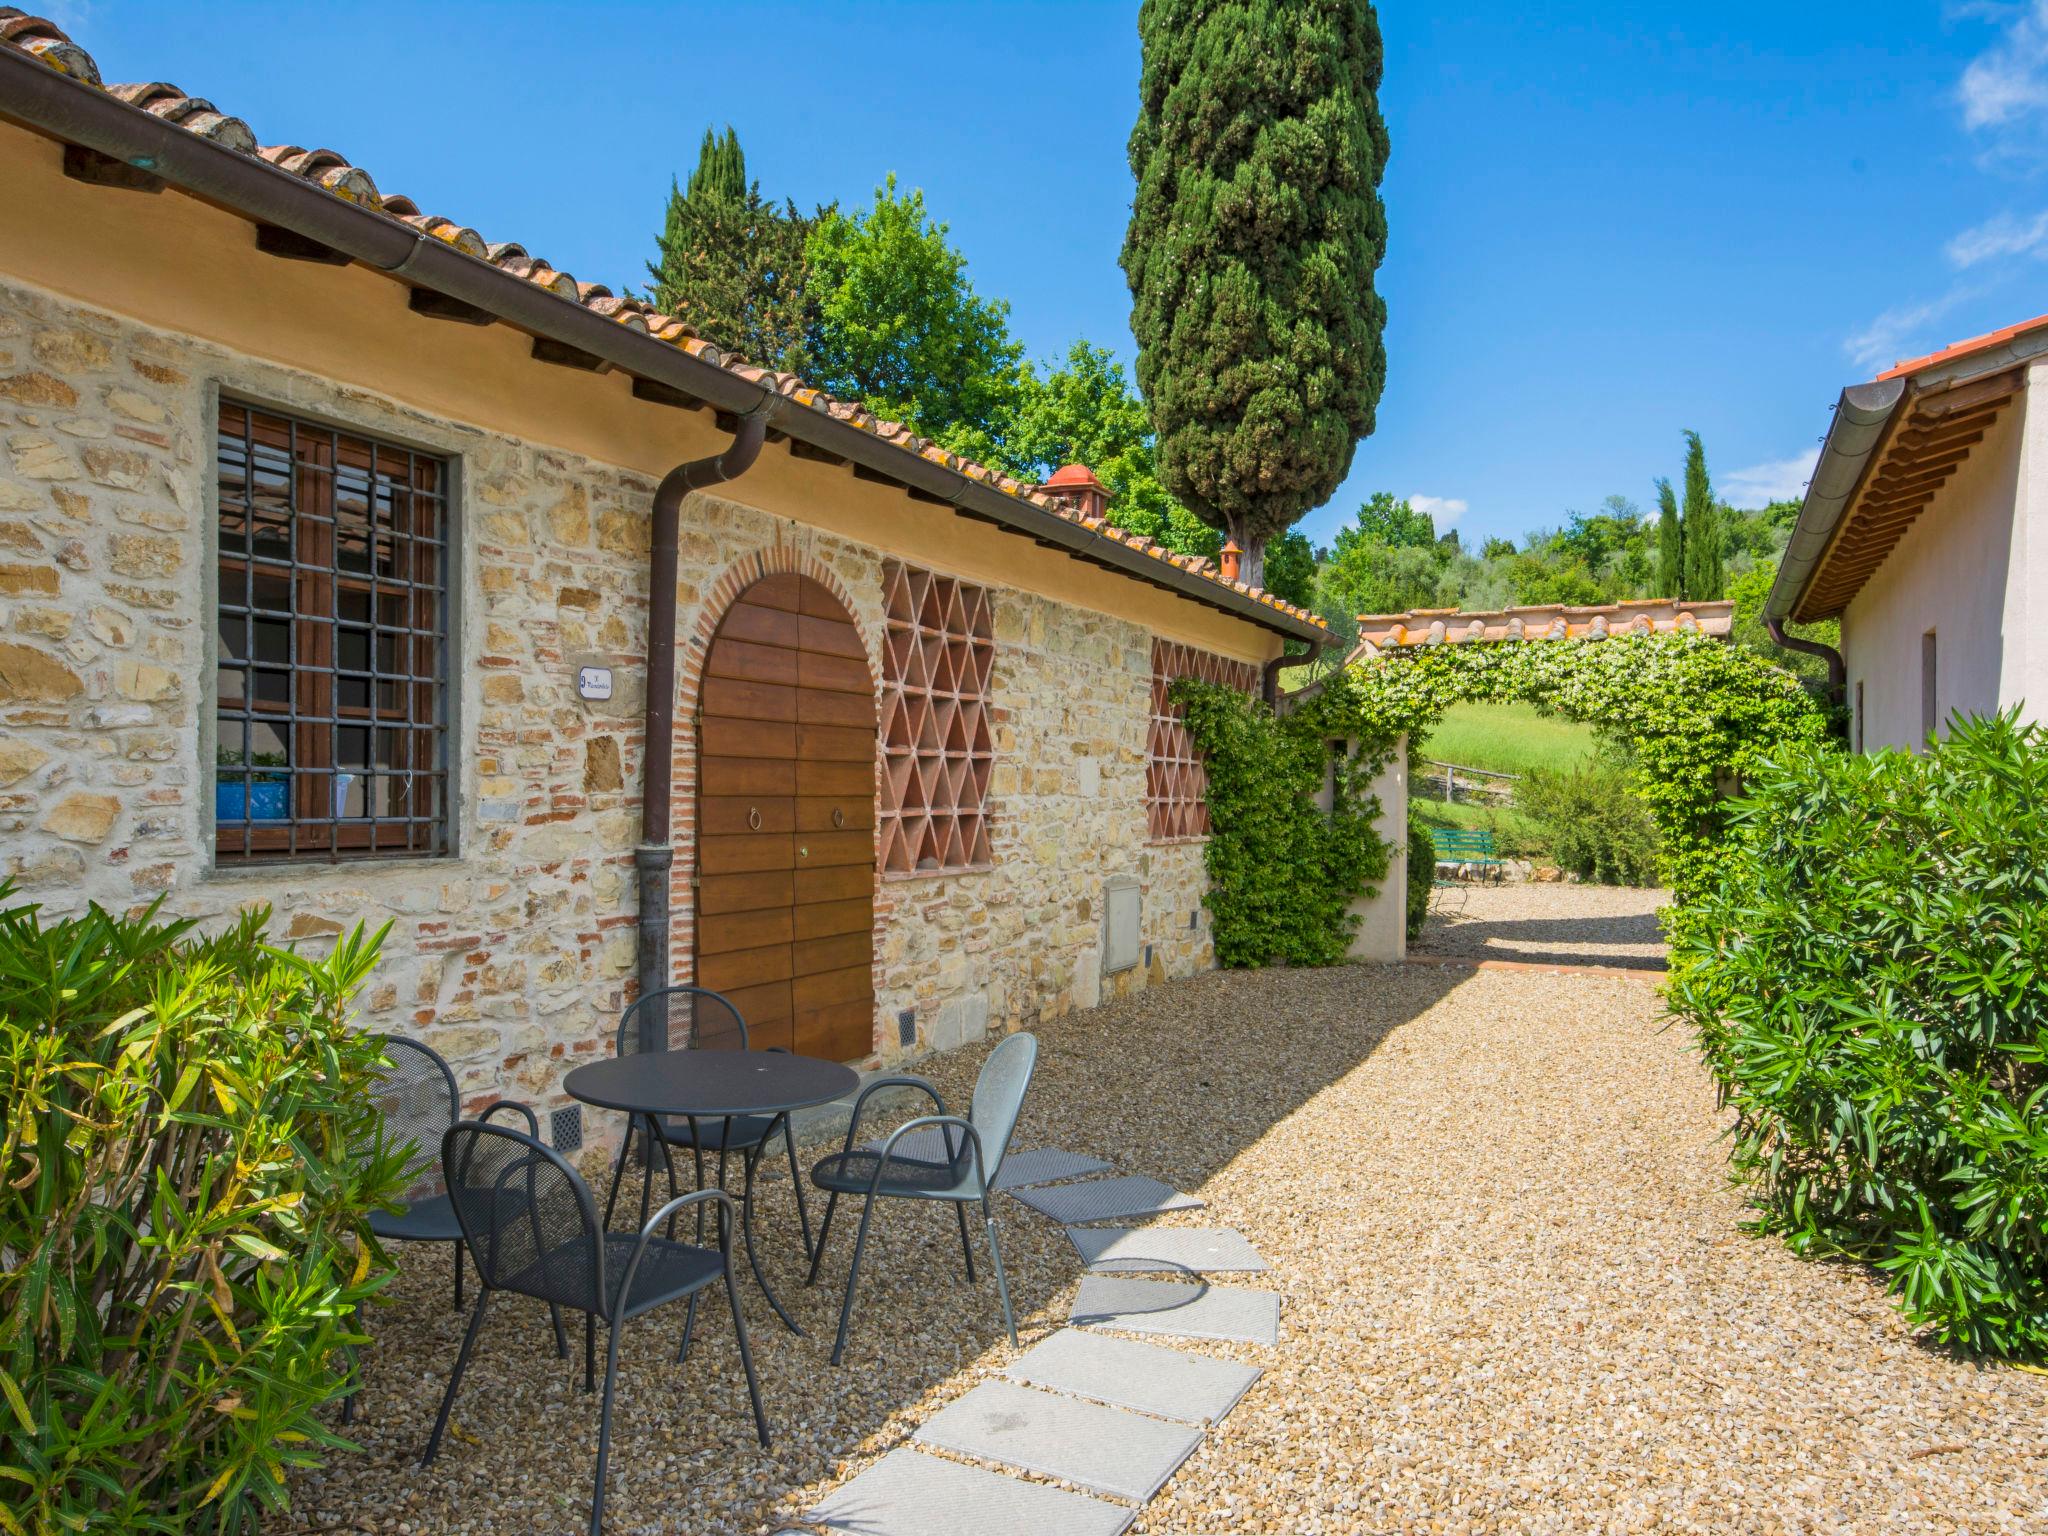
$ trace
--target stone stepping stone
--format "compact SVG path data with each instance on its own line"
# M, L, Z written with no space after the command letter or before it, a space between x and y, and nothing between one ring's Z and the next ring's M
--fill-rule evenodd
M1270 1268L1241 1232L1227 1228L1068 1228L1066 1234L1092 1273L1131 1273L1162 1270L1198 1274L1212 1272L1265 1272Z
M1124 1176L1115 1178L1013 1190L1011 1196L1056 1221L1071 1225L1118 1218L1203 1208L1204 1202L1147 1176Z
M943 1408L914 1434L917 1442L1069 1482L1107 1495L1141 1504L1150 1499L1201 1442L1202 1429L1004 1381L987 1381ZM955 1529L978 1532L977 1523L962 1519Z
M824 1498L806 1517L833 1530L863 1536L963 1536L1120 1536L1135 1517L1136 1510L1068 1491L1025 1481L901 1447Z
M1008 1367L1005 1374L1017 1380L1162 1417L1192 1422L1220 1422L1262 1373L1259 1368L1188 1351L1069 1328L1053 1333Z
M1273 1345L1277 1344L1280 1298L1277 1292L1112 1276L1084 1275L1069 1318L1074 1324L1122 1331Z
M992 1187L1003 1190L1076 1178L1109 1170L1111 1164L1095 1158L1052 1148L1008 1152ZM913 1132L897 1144L897 1154L927 1162L946 1162L943 1127L929 1127ZM888 1139L884 1136L863 1144L863 1149L879 1155Z

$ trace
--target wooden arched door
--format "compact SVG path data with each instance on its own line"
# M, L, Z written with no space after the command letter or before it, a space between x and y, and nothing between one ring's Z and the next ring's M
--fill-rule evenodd
M832 591L813 579L787 573L766 576L745 590L724 616L708 651L697 728L698 753L695 982L730 996L745 1016L754 1048L781 1047L837 1061L866 1056L873 1048L873 934L876 729L874 684L859 630Z

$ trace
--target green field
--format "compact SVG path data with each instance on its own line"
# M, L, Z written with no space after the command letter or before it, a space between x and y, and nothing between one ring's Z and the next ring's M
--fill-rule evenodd
M1422 757L1500 772L1521 773L1534 769L1567 770L1595 754L1598 746L1591 728L1544 714L1532 705L1520 703L1467 703L1453 706L1419 749Z

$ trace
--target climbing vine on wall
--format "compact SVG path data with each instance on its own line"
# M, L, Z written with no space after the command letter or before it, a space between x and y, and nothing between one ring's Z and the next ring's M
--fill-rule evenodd
M1270 964L1329 965L1343 961L1357 924L1349 906L1387 873L1391 852L1372 828L1381 807L1369 787L1376 768L1355 759L1337 761L1332 811L1321 811L1317 798L1333 773L1329 741L1349 736L1355 707L1354 685L1340 672L1313 701L1280 715L1235 689L1190 679L1175 683L1171 697L1183 708L1189 733L1205 757L1211 830L1205 851L1215 952L1220 965L1241 968Z
M1645 800L1660 830L1665 879L1681 904L1709 887L1720 865L1729 827L1724 792L1786 742L1822 742L1829 734L1828 713L1796 679L1749 651L1690 634L1400 648L1332 675L1314 697L1279 715L1234 690L1187 680L1172 692L1207 763L1212 831L1206 850L1216 954L1223 966L1342 962L1357 924L1349 906L1386 876L1392 850L1372 828L1381 807L1369 788L1405 735L1419 741L1454 703L1523 701L1603 731L1629 747L1631 787ZM1317 797L1333 772L1329 742L1358 742L1356 753L1336 761L1332 812L1320 811Z
M1570 720L1592 725L1630 748L1630 786L1647 803L1661 836L1665 879L1680 904L1709 887L1720 865L1730 826L1724 792L1785 743L1823 741L1829 734L1829 713L1798 680L1751 651L1691 634L1636 634L1591 641L1528 641L1398 648L1350 668L1357 736L1383 765L1401 734L1423 737L1453 703L1525 701Z

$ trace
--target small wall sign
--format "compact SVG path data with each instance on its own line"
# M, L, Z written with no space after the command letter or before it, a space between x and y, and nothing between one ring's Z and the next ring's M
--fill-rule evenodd
M583 666L579 668L577 683L579 695L585 700L609 700L613 693L611 669L606 667Z

